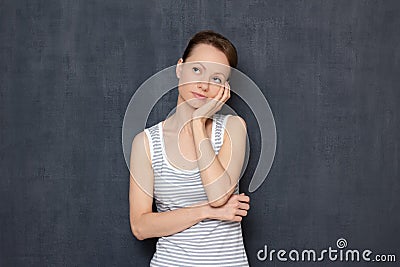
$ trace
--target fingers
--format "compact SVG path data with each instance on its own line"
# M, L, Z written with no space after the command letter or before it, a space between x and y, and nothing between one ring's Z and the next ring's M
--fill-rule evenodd
M226 90L225 90L227 93L227 98L230 98L230 93L231 89L230 91L230 86L228 82L226 81L225 83L226 87L225 85Z
M242 221L242 216L234 216L234 220L232 220L238 222Z
M230 96L230 92L229 85L228 87L226 82L225 85L226 86L221 86L219 91L215 98L213 99L217 100L215 102L215 107L217 110L217 112L228 99Z
M247 210L244 210L240 209L236 211L236 214L240 216L247 216Z
M243 193L239 194L238 197L239 201L246 202L250 202L250 200L249 196L248 196Z
M221 87L217 95L217 100L218 102L222 100L224 96L225 92L226 91L224 86L221 86Z
M222 88L223 93L222 100L224 102L229 98L230 94L230 88L228 83L226 81L225 84Z
M240 194L236 196L238 196L237 198L239 202L238 208L236 212L236 215L243 216L247 216L248 211L250 207L250 205L248 204L250 200L249 196L247 196L243 193Z
M245 210L249 210L250 209L250 205L249 204L240 202L239 207L240 209Z
M224 205L224 207L220 208L222 212L226 212L226 214L224 218L228 220L233 221L239 222L242 221L243 217L248 215L248 211L250 208L249 202L250 200L249 196L248 196L243 193L239 194L233 194L230 198L227 204Z
M225 82L224 86L221 86L219 91L217 95L217 99L219 100L224 98L228 98L226 97L230 96L230 87L228 82Z

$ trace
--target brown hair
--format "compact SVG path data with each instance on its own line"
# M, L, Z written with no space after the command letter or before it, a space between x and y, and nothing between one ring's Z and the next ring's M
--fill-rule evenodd
M184 52L182 58L184 62L188 56L189 57L194 47L199 44L208 44L213 46L218 49L225 54L231 67L236 67L238 60L237 52L235 47L227 38L220 34L211 30L204 30L195 34L190 40Z

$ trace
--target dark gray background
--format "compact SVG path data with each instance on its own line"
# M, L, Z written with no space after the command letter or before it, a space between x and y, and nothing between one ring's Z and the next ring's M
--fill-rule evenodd
M239 69L248 75L263 91L274 113L278 140L275 160L267 179L261 187L251 195L251 208L242 223L245 244L251 266L365 266L365 263L329 262L309 263L258 262L255 254L266 245L271 249L314 249L319 251L330 246L336 249L336 240L341 237L347 238L349 248L362 250L369 249L376 253L400 255L399 159L400 41L400 3L395 1L133 1L0 1L0 157L0 266L147 266L154 251L155 239L139 241L130 232L128 198L129 173L123 157L121 141L122 122L127 105L135 90L151 75L176 63L190 37L199 30L212 29L225 35L236 45L239 55ZM250 163L240 184L242 193L246 191L258 159L259 133L253 115L236 95L228 101L247 122L251 145ZM176 94L169 94L156 106L148 125L162 119L175 104ZM369 266L395 266L388 263Z

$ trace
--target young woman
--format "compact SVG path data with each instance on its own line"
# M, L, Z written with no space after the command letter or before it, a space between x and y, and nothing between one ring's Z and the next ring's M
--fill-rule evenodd
M232 43L220 34L209 30L199 32L192 37L177 64L176 75L179 80L177 105L175 113L166 119L148 128L136 135L132 143L130 166L131 175L129 196L130 206L130 223L133 235L140 240L155 237L159 237L150 266L248 266L248 260L244 246L241 225L242 217L247 215L249 207L249 197L243 193L239 194L239 178L244 161L246 145L246 125L242 117L216 113L230 97L230 89L228 81L231 67L237 67L237 53ZM153 199L155 199L157 212L152 212Z

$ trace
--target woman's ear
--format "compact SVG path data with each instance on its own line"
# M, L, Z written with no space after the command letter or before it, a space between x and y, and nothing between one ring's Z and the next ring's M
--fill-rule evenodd
M183 60L184 59L180 58L177 63L176 70L176 75L178 79L180 79L182 70L182 66Z

